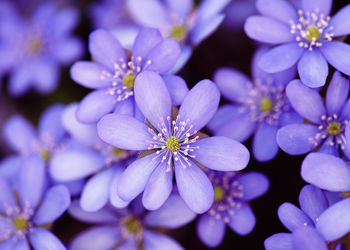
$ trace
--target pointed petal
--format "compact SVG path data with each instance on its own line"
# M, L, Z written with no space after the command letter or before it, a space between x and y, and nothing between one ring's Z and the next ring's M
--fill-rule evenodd
M209 215L209 213L205 213L199 217L199 219L197 223L197 234L200 240L207 246L213 248L219 246L220 244L223 240L225 233L225 224L221 219L217 219L213 216Z
M306 85L312 88L320 87L325 84L328 73L328 64L321 52L317 49L313 49L312 51L306 50L302 56L298 64L298 72L300 76L301 81Z
M346 78L341 76L340 72L336 71L333 75L332 79L327 89L326 98L326 105L328 113L328 115L332 115L335 114L340 115L340 111L341 112L344 105L347 100L349 93L349 79Z
M150 71L143 71L136 77L134 89L136 103L141 111L147 119L155 128L159 128L158 124L160 124L162 120L166 121L167 117L171 117L171 112L172 102L167 88L162 78L157 73Z
M323 101L318 91L312 89L302 84L300 80L295 80L287 85L286 92L288 97L294 110L298 112L302 116L312 122L319 124L321 123L321 116L326 114L326 110L324 106Z
M291 203L285 202L278 208L278 216L283 225L290 231L292 232L296 230L297 228L304 227L307 225L312 226L314 225L313 221L301 210L297 207Z
M153 160L155 154L153 153L136 160L126 168L122 175L118 185L118 193L121 198L126 201L131 201L144 190L149 179L154 169L158 166L159 162L158 160Z
M304 52L304 48L299 47L296 42L284 44L273 48L266 52L261 58L258 64L263 70L269 73L274 73L282 71L288 69L296 64L296 63Z
M279 149L276 140L277 128L276 126L263 123L258 128L254 136L253 141L253 152L254 156L257 160L262 162L272 160L277 154Z
M214 193L212 185L205 173L194 163L192 162L191 166L184 167L177 161L175 161L175 173L177 186L180 194L183 199L190 209L197 213L203 213L207 211L211 206L214 200Z
M337 191L341 192L350 190L350 171L349 167L346 162L339 158L331 155L320 153L309 153L302 163L301 171L301 175L304 180L320 188L331 191Z
M350 75L350 45L343 42L337 41L332 41L330 42L324 43L322 47L320 49L322 52L324 56L331 65L338 70L347 75Z
M33 232L29 234L30 241L34 249L42 249L59 250L63 250L67 249L65 247L57 237L50 232L45 229L39 228L35 228Z
M185 121L189 120L189 124L194 125L190 132L192 135L194 131L198 131L206 125L211 119L217 110L220 99L220 94L218 89L212 81L208 80L202 80L195 85L188 93L185 98L179 110L180 121Z
M68 190L65 186L61 185L56 185L48 190L46 193L42 203L36 213L33 219L36 225L41 225L48 224L55 221L58 218L66 211L70 204L70 194Z
M152 140L152 136L148 131L149 127L145 124L141 122L130 116L113 114L109 114L102 118L97 125L98 133L101 139L106 142L118 148L132 150L147 150L149 145L148 141Z
M249 172L238 176L237 181L239 183L243 186L243 195L242 199L246 201L249 201L257 198L261 196L266 193L269 187L269 181L267 177L264 174L256 172Z
M194 159L203 165L211 169L221 171L237 171L242 169L246 167L249 161L249 152L245 146L239 142L222 136L215 136L213 137L205 138L197 140L196 142L192 144L195 147L200 147L191 154L195 155Z
M242 205L239 209L235 210L234 214L230 216L230 221L228 225L233 231L240 235L246 235L250 233L253 229L255 225L256 221L255 215L249 205L242 203Z

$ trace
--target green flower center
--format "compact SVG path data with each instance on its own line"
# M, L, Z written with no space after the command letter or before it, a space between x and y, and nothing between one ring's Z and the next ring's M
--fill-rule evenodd
M180 42L184 40L186 34L186 30L185 27L178 25L174 25L170 33L170 36L176 40Z
M28 44L28 48L29 52L34 53L32 54L38 53L42 50L43 46L43 44L41 40L37 37L33 37L29 40Z
M128 217L130 218L127 218L124 224L127 230L131 233L135 234L141 231L142 227L142 223L136 218L132 216Z
M135 80L136 76L135 75L131 73L127 73L124 77L122 81L123 85L127 87L128 89L132 90L134 87Z
M320 33L317 27L313 26L309 26L306 31L307 31L307 35L306 36L307 40L311 42L311 41L318 40L320 36Z
M179 139L173 136L169 138L166 141L166 147L170 150L174 152L175 151L179 150L180 148L180 146Z
M22 230L26 228L28 223L27 224L27 220L21 217L17 217L13 219L12 222L15 228L19 230Z
M117 148L114 148L113 151L114 154L117 158L121 155L119 154L123 154L125 151L125 150Z
M224 197L225 193L223 189L219 186L215 186L217 187L214 187L214 201L221 201Z
M45 150L41 150L40 152L40 156L47 162L50 158L50 153L49 152Z
M273 103L271 99L272 98L266 97L265 97L261 99L260 102L260 107L262 111L267 112L271 111L273 108Z
M333 122L329 124L327 128L329 134L333 135L337 135L341 133L342 132L341 128L340 123L337 122Z

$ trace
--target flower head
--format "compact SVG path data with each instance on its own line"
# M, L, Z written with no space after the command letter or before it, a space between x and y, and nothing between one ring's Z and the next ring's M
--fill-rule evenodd
M144 190L143 197L143 203L147 209L158 209L168 197L173 187L173 172L175 171L176 181L180 194L192 210L202 213L209 209L214 199L214 192L209 180L198 165L222 171L239 170L247 165L249 158L249 153L243 145L236 141L223 137L200 138L197 132L212 118L218 106L220 95L214 83L208 80L201 81L187 94L177 114L173 116L171 98L164 82L158 74L150 71L143 71L137 78L135 82L135 100L148 122L149 126L129 116L112 114L104 117L98 124L98 132L101 139L110 144L119 148L133 150L148 150L146 156L140 158L127 167L118 185L118 192L122 199L131 200Z
M249 37L262 42L278 45L264 54L259 62L259 66L267 72L272 73L278 72L287 69L296 64L298 65L298 72L303 83L310 87L319 87L325 84L328 73L328 63L338 70L348 75L350 74L350 45L337 40L337 38L346 35L350 33L349 17L350 5L347 5L332 17L329 16L332 5L332 0L320 1L306 0L302 0L301 8L296 10L292 4L284 0L280 1L268 0L258 0L256 6L261 15L249 17L245 24L245 30Z

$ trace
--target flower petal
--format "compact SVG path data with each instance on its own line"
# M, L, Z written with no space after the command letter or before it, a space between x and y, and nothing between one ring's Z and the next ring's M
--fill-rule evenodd
M276 140L277 128L275 125L271 125L264 123L262 123L258 128L254 136L253 141L253 152L254 156L257 160L262 162L272 160L277 154L279 149Z
M350 198L347 198L333 205L323 212L319 218L318 222L316 224L316 228L322 235L327 241L333 241L339 239L350 231L350 219L348 215L348 212L350 208Z
M28 240L26 239L21 239L17 241L14 245L12 249L21 250L30 250L30 245L29 247ZM2 247L1 249L3 250Z
M314 224L312 220L300 209L291 203L286 202L279 206L278 211L278 216L283 225L290 231L292 232L301 227L305 227L307 225L313 226Z
M5 124L3 128L3 136L11 148L21 153L28 153L32 151L33 145L36 139L35 130L34 128L27 120L20 116L16 115L11 117Z
M231 229L235 232L240 235L246 235L250 233L253 229L255 225L256 221L255 215L249 205L242 203L242 206L238 209L235 210L233 215L230 216L230 221L228 224Z
M269 237L264 241L264 245L266 249L267 250L282 250L280 249L287 250L294 250L294 248L292 240L292 234L288 233L278 233Z
M292 20L296 22L298 20L298 16L296 11L293 5L287 1L275 0L258 0L256 3L256 7L259 12L263 15L269 17L274 18L285 23L289 25L290 21L291 20Z
M109 188L111 183L114 176L114 169L109 168L95 175L88 180L82 192L80 200L80 204L83 209L89 212L93 212L98 210L102 208L106 204L109 199Z
M331 191L337 191L341 192L350 190L350 171L349 167L346 162L339 158L331 155L320 153L310 153L304 160L302 164L301 171L301 175L304 180L320 188Z
M250 83L250 79L242 73L234 69L228 68L221 68L215 72L213 78L223 96L227 99L234 102L243 102L247 98L248 94L248 84Z
M310 0L302 0L302 7L303 11L315 12L317 10L325 16L328 16L331 10L332 4L332 0L320 0L316 1Z
M247 18L244 27L244 29L247 35L252 39L258 40L258 41L271 44L279 44L291 42L294 40L294 36L290 33L290 29L289 25L273 18L262 16L251 16Z
M155 210L160 208L168 198L172 190L173 186L173 171L168 171L167 162L163 162L158 165L152 173L147 183L143 194L142 201L145 208L149 210Z
M78 61L80 62L77 62L71 67L70 72L71 78L76 82L85 87L94 89L99 88L105 88L110 86L111 84L110 82L103 79L102 76L102 72L106 71L105 67L99 64L92 62L82 61Z
M98 133L101 139L106 142L118 148L132 150L147 150L149 145L148 141L152 140L152 136L148 131L148 126L132 117L125 115L109 114L102 118L97 125Z
M333 27L332 32L336 38L337 37L344 36L349 34L350 33L350 29L348 25L345 25L350 22L350 18L349 20L350 14L350 5L347 5L341 9L332 17L330 23L329 21L329 26L332 27Z
M89 250L94 250L99 249L103 250L112 249L117 243L121 236L121 233L119 228L115 226L100 226L96 227L92 227L78 234L73 240L70 245L69 249L74 250L82 250L80 249Z
M162 77L164 81L169 93L171 97L172 103L175 107L181 105L185 97L189 91L189 90L186 83L181 77L174 75L166 75Z
M215 216L211 216L209 213L205 213L199 217L197 224L197 234L200 240L207 246L211 248L218 247L223 240L225 233L225 223L220 219L216 219Z
M128 201L123 201L125 200L121 199L117 191L117 187L119 183L121 176L124 170L125 169L120 166L116 166L114 165L111 167L115 168L115 172L110 185L109 192L109 198L110 202L114 207L118 208L122 208L126 207L129 203Z
M194 147L198 147L192 154L196 157L192 157L201 164L211 169L221 171L237 171L242 169L246 167L249 161L249 152L245 146L239 142L222 136L215 136L213 137L205 138L197 140L196 142L192 144Z
M2 190L0 193L0 210L2 213L6 213L6 206L15 206L16 204L16 202L14 194L12 190L5 180L1 175L0 178L0 189Z
M194 131L198 131L206 125L211 119L215 113L218 107L220 99L220 94L218 89L212 81L208 80L202 80L195 85L188 93L185 98L179 110L180 121L185 121L189 120L189 123L193 126L190 132L192 135Z
M59 143L65 134L65 131L62 125L61 121L61 117L63 112L64 106L61 104L54 104L45 109L45 110L42 114L39 121L39 135L41 140L45 143Z
M42 249L59 250L63 250L67 249L65 247L57 237L53 234L45 229L41 228L35 228L33 232L29 234L30 241L34 249Z
M144 234L144 241L143 241L145 249L160 250L166 249L173 250L183 250L183 247L178 243L170 237L163 234L157 233L154 231L146 230Z
M284 44L273 48L268 51L263 55L262 55L260 60L258 64L263 70L269 73L274 73L282 71L291 68L299 59L304 52L304 48L299 47L295 41L291 43Z
M161 74L164 74L171 70L177 61L179 57L181 52L181 48L176 40L168 38L158 44L150 50L146 57L148 62L149 59L151 62L147 69L148 70L157 72Z
M19 174L19 190L18 190L22 208L29 206L34 209L40 201L44 190L45 180L45 162L40 156L36 154L32 154L26 158L23 162L23 164Z
M319 124L321 123L321 116L326 114L326 110L324 106L322 98L318 92L318 91L311 89L303 84L302 84L300 80L294 80L287 85L286 92L288 97L294 110L298 112L302 116L312 122Z
M349 79L346 78L341 76L340 72L336 71L333 75L332 79L327 89L326 98L326 105L328 113L328 115L332 115L335 114L340 115L340 111L341 112L344 105L348 98L349 92Z
M151 175L154 170L159 164L159 160L153 160L156 154L152 153L136 160L126 168L121 177L118 186L118 193L121 198L126 201L131 201L144 190L149 179Z
M114 63L119 63L121 58L125 62L127 61L127 57L125 52L118 40L111 34L105 30L99 29L92 32L89 36L89 50L94 60L108 69L112 72L114 72Z
M172 101L168 90L162 78L157 73L150 71L143 71L136 77L134 89L136 103L141 111L147 119L155 128L159 128L158 124L162 123L162 118L165 122L167 118L171 116Z
M191 32L190 37L190 39L193 45L199 45L199 44L213 33L214 33L216 29L217 29L224 19L225 15L221 14L220 14L212 16L208 19L206 19L198 20L195 25ZM210 1L205 1L208 2Z
M319 142L315 143L316 142L309 140L315 138L315 135L319 132L316 126L308 124L290 124L278 130L276 138L278 144L281 149L289 154L293 155L297 155L304 154L311 151L318 146Z
M68 190L65 186L61 185L56 185L48 190L46 193L42 203L34 216L33 220L36 225L41 225L48 224L55 221L59 217L66 211L70 204L70 194Z
M138 33L135 39L132 49L132 54L135 58L139 56L143 59L145 59L149 51L158 44L163 41L162 35L160 33L157 29L151 28L142 28Z
M217 111L211 120L207 125L207 127L211 132L215 132L218 130L227 123L236 118L241 119L242 119L242 114L239 110L239 106L228 104L223 104Z
M238 176L237 181L237 182L243 186L243 195L242 199L246 201L249 201L257 198L261 196L265 193L266 193L268 189L270 184L268 179L264 174L256 172L249 172Z
M313 49L312 51L306 50L302 56L298 64L298 72L300 76L301 81L306 85L312 88L320 87L324 85L326 81L328 74L328 63L318 49Z
M162 206L157 210L151 211L146 215L144 220L147 226L164 228L171 229L175 229L185 225L194 219L195 219L196 215L185 203L181 197L177 194L172 194Z
M319 48L322 52L324 56L331 65L338 70L347 75L350 75L350 45L339 41L330 41L332 42L323 43L322 47Z
M207 211L211 206L214 200L214 192L213 187L207 176L196 164L192 162L191 166L187 166L185 167L178 162L180 161L175 161L175 173L177 186L180 194L182 198L188 206L192 210L197 213L203 213Z
M47 94L50 93L54 90L55 90L58 84L59 74L58 67L57 63L50 60L41 60L35 63L34 63L29 67L31 67L32 75L32 82L37 83L33 86L39 93L43 94Z
M309 227L302 227L298 228L294 233L293 231L292 237L294 248L295 249L316 250L325 250L329 249L325 241L319 233L312 227L307 226Z
M329 205L326 197L321 190L314 186L310 185L305 185L300 192L299 199L300 208L315 222L317 221L319 216L321 215L324 210L328 208Z

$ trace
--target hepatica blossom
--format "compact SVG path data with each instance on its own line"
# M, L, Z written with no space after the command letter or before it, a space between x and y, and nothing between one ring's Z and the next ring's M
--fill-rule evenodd
M297 115L291 106L285 93L285 86L289 81L295 77L295 69L291 69L277 74L268 74L261 71L257 66L257 62L265 49L261 49L255 55L252 64L252 71L253 79L252 81L242 73L236 70L228 68L222 68L216 71L214 75L214 80L217 84L223 96L234 103L223 105L210 122L208 127L215 135L226 136L240 141L244 141L254 133L252 148L254 156L258 161L267 161L273 159L278 152L278 146L275 140L278 128L287 124L301 122L301 117Z
M314 150L335 155L338 155L346 151L346 139L344 133L349 120L349 108L350 103L348 99L349 89L349 80L341 76L340 72L335 72L330 83L326 93L325 104L318 92L304 85L298 80L292 81L287 87L286 92L291 104L298 113L309 122L302 124L294 124L288 125L280 129L277 134L277 141L281 149L292 155L304 154Z
M0 249L29 249L32 247L36 250L43 250L48 249L57 250L66 249L57 237L48 230L56 219L59 218L70 205L70 195L68 189L61 185L54 186L47 190L45 188L45 168L39 163L40 159L38 155L31 155L24 164L25 164L18 176L18 189L13 191L2 177L0 177Z
M115 38L111 34L104 30L97 30L92 33L89 38L89 49L92 55L94 62L85 62L83 61L75 63L71 69L71 76L75 81L84 86L95 90L85 97L81 102L78 108L77 113L78 120L84 123L95 123L103 116L113 111L131 115L135 115L138 111L134 101L134 83L139 73L145 70L154 71L161 74L167 73L173 67L177 60L180 52L179 44L174 39L163 39L160 33L155 29L149 28L145 28L138 33L131 51L131 56L128 57L127 52ZM178 83L177 78L170 76L167 81L170 89L173 82ZM182 90L181 86L177 90L174 85L172 92L179 93L179 89ZM177 85L184 85L181 82Z
M149 71L143 71L135 80L135 101L147 120L147 124L141 122L132 117L124 115L112 114L103 117L98 124L98 133L102 140L116 147L131 150L149 150L145 155L128 166L121 178L118 185L118 193L123 200L132 200L144 190L143 197L143 203L146 208L151 210L159 208L165 201L171 192L173 185L173 172L175 171L176 182L180 194L188 206L196 212L202 213L209 209L214 199L213 188L208 178L198 165L199 164L212 169L224 171L240 170L246 166L249 160L249 153L245 147L237 141L224 137L200 138L198 132L211 119L217 108L220 98L220 94L214 83L208 80L201 81L187 94L179 109L178 114L172 113L172 105L170 95L162 78L156 73Z
M64 182L80 180L86 181L81 193L80 204L83 209L87 211L96 211L100 209L109 201L114 207L123 207L127 206L129 202L121 200L117 192L117 185L121 175L127 165L131 161L135 160L136 152L132 152L115 148L105 143L98 138L96 124L83 124L78 121L75 116L78 104L71 104L65 108L62 117L62 123L64 127L71 136L72 142L68 148L63 151L56 153L52 158L50 166L50 173L53 179L57 181Z
M328 63L338 70L350 76L350 46L343 42L339 41L338 37L347 36L350 32L350 4L344 7L332 17L329 17L332 5L332 0L317 1L311 0L302 0L301 9L296 10L291 4L284 0L258 0L256 5L258 10L262 15L249 17L246 22L245 26L245 30L249 37L262 42L277 45L265 54L261 59L259 64L262 69L268 72L273 73L281 71L289 68L297 63L298 65L298 72L303 83L310 87L319 87L325 84L328 73Z
M10 73L8 88L11 95L16 96L20 96L26 93L31 88L42 94L46 94L55 90L58 84L59 76L59 65L67 66L82 55L83 49L82 42L71 34L78 22L78 15L77 10L73 8L59 9L53 3L46 3L39 6L34 12L32 16L27 19L18 15L7 15L1 18L0 39L0 58L2 58L0 65L0 74Z
M217 247L223 240L225 233L225 226L226 224L239 235L245 235L250 233L254 228L256 220L253 212L247 202L248 202L264 194L267 190L269 186L269 181L263 174L251 172L246 174L239 175L238 172L227 172L207 171L210 180L214 188L214 202L209 211L200 216L197 225L197 233L202 242L203 242L210 247Z
M278 216L283 224L291 233L279 233L271 236L265 240L265 248L268 250L275 250L282 249L286 250L309 249L314 249L325 250L329 249L327 244L340 238L350 231L349 224L349 218L347 214L350 208L350 198L345 199L330 206L328 201L323 191L311 185L306 185L301 191L299 197L299 202L301 209L292 204L287 202L282 204L278 210Z
M161 208L156 211L146 212L143 208L138 199L133 202L127 209L112 209L107 206L96 212L86 212L82 210L77 203L73 203L69 210L70 214L78 220L88 223L96 225L82 232L74 238L70 246L70 250L93 250L97 249L102 250L106 250L114 248L123 249L143 249L147 250L160 249L183 249L178 243L169 237L154 230L155 228L170 229L176 229L190 222L195 218L196 214L189 209L178 194L172 194L167 201Z

